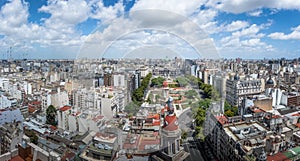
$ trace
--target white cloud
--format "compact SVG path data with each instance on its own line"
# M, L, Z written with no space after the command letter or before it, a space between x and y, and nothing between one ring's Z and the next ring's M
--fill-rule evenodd
M220 29L218 25L217 24L217 20L216 22L215 18L218 14L218 12L214 9L204 9L206 10L201 10L195 14L191 16L190 20L191 19L201 27L206 33L211 34L220 32Z
M237 20L223 24L220 24L216 18L220 14L219 10L234 13L248 12L250 16L258 16L262 14L261 8L270 7L275 11L292 7L291 5L287 5L287 0L283 0L279 2L267 2L259 0L248 1L234 0L231 1L223 0L219 3L215 0L193 0L189 1L175 0L142 0L136 1L130 12L130 16L135 15L131 19L127 19L121 16L124 12L124 7L121 0L113 5L105 7L102 0L48 0L46 4L39 8L39 12L49 13L51 17L43 19L41 24L32 22L28 22L29 12L28 10L29 4L22 0L10 0L1 8L0 15L0 35L4 35L4 38L0 39L1 46L14 44L19 45L23 43L34 44L38 44L45 47L53 46L57 49L61 48L62 52L67 47L79 47L82 43L89 44L96 43L102 47L109 45L113 41L122 37L118 47L122 47L135 48L139 45L163 44L173 49L179 46L180 41L169 41L176 36L185 40L191 40L193 45L203 48L204 51L214 48L214 46L207 34L221 33L227 36L216 41L221 49L242 50L245 48L250 51L257 49L271 49L273 48L260 39L265 36L261 31L273 23L272 22L260 25L252 24L246 21ZM81 31L77 28L79 24L85 22L88 18L97 20L100 25L101 30L95 32L88 37L82 35ZM135 29L144 27L156 28L169 32L177 33L177 35L157 34L150 35L146 32L142 32L134 33ZM287 34L279 32L268 35L274 39L299 39L299 29L293 29L293 33ZM153 9L153 11L163 10L169 11L169 14L158 12L138 15L133 13L148 9ZM299 2L294 2L293 8L297 8ZM209 42L213 45L207 47L204 42ZM206 5L205 9L200 9L201 5ZM121 37L129 33L130 36ZM178 50L185 52L183 49Z
M230 32L239 30L249 26L249 23L245 21L236 20L238 21L234 21L232 22L226 26L226 30Z
M5 4L6 5L2 6L0 13L0 19L1 23L0 28L0 33L2 34L9 35L14 34L16 29L22 26L27 22L27 19L29 14L27 10L28 10L28 4L24 2L23 3L19 0L14 0L10 2Z
M29 6L26 2L19 0L13 0L6 3L1 9L0 22L1 20L0 30L0 34L4 35L4 39L1 39L2 43L11 46L17 46L18 44L22 44L26 46L34 44L47 45L60 45L73 44L73 39L81 40L79 35L74 29L77 24L86 20L86 13L84 9L85 3L80 1L72 1L72 4L67 4L71 1L48 1L48 4L43 6L38 10L41 12L46 12L51 14L51 18L45 19L45 24L39 24L31 22L28 22L29 12Z
M102 23L107 23L112 20L118 17L119 14L123 14L124 10L124 7L121 1L111 6L105 7L103 3L103 1L92 1L88 3L90 4L91 10L90 17L96 19L101 20Z
M88 4L84 1L80 0L71 0L67 1L57 0L50 0L47 5L42 6L39 10L41 12L51 13L51 17L45 20L45 25L48 27L55 29L59 29L63 28L72 27L88 19L89 13L89 8Z
M261 10L255 10L257 11L254 11L247 13L251 16L258 17L264 12Z
M169 46L171 49L176 50L180 48L177 41L171 41L176 37L181 39L181 41L185 41L190 43L189 49L192 46L196 48L205 56L216 54L215 48L211 39L208 39L207 35L200 29L198 25L186 17L172 12L160 10L136 10L131 12L128 19L121 17L116 19L111 22L107 28L100 32L96 32L93 34L91 36L84 46L82 51L83 57L94 57L100 54L100 55L106 52L106 47L113 43L117 43L120 51L123 48L128 49L127 50L134 47L139 48L140 45L145 46L152 45ZM145 36L145 32L140 32L138 37L137 34L130 36L131 40L126 37L126 34L132 34L132 32L141 31L146 30L156 31L168 33L169 34L157 34L149 36ZM126 39L124 42L122 39L125 34ZM141 36L143 39L139 39ZM86 55L87 52L90 55ZM216 58L217 56L213 57Z
M163 0L139 0L138 2L137 0L132 9L133 10L142 10L147 9L164 10L176 13L181 15L188 16L189 16L199 9L198 8L202 5L205 4L206 0L191 0L187 1L177 0L167 0L169 1Z
M257 26L256 24L252 24L251 26L240 31L233 32L232 35L234 37L253 37L251 38L255 37L256 38L263 37L264 35L263 33L259 33L259 31L263 28L262 24L261 26Z
M141 10L155 10L160 11L158 10L166 11L170 12L169 16L176 16L175 18L173 17L168 17L168 15L163 15L163 18L159 14L162 12L158 12L155 16L154 14L156 13L150 13L154 15L151 16L147 15L140 15L138 16L142 18L148 18L150 17L154 20L150 21L149 19L146 21L150 23L146 25L148 25L160 23L166 26L167 25L175 25L179 22L176 18L176 17L188 19L190 19L200 26L204 31L208 33L212 33L217 32L216 29L215 23L213 22L218 13L215 9L204 9L199 10L200 6L205 5L206 1L207 0L192 0L188 1L176 0L140 0L135 2L137 3L132 7L131 12L135 12ZM163 19L164 17L167 19ZM160 21L162 22L157 22Z
M219 9L223 11L233 13L237 13L235 14L246 12L253 11L257 9L267 8L278 9L293 9L300 10L300 1L290 0L209 0L208 3L208 5Z
M241 41L241 44L244 46L248 46L252 47L259 46L263 46L267 44L265 43L260 41L260 39L256 38L252 39L250 39Z
M290 29L293 31L291 33L287 34L281 32L277 32L269 34L268 37L272 38L273 39L285 40L289 40L293 39L296 40L300 40L300 25L295 28Z
M269 23L259 25L255 24L253 24L249 26L249 24L244 26L248 26L236 31L232 32L230 36L223 37L219 42L218 40L218 45L219 51L225 55L232 55L232 53L240 54L251 53L260 53L260 54L275 50L273 46L266 43L260 39L266 35L260 32L270 25L270 21Z

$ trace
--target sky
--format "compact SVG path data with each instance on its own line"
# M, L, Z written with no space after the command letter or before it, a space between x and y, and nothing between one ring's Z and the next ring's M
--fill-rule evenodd
M159 58L177 56L188 58L234 58L238 57L246 59L281 58L295 58L300 57L300 1L290 0L191 0L185 1L179 0L63 0L0 0L0 58L5 59L11 58L16 59L30 58L45 59L74 59L82 57L90 57L94 58L105 57L115 58L153 56Z

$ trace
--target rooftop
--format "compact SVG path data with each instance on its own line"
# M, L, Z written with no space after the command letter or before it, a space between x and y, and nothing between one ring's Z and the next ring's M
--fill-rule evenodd
M176 115L168 115L165 117L166 127L165 125L164 130L173 131L178 129L179 128Z
M278 153L276 155L270 156L267 157L267 161L274 161L293 160L298 159L300 156L300 146L293 148L287 151Z
M228 120L226 116L225 115L221 115L219 116L215 116L219 123L223 125L229 122L228 121Z
M62 111L66 111L71 109L71 106L66 106L68 105L62 107L58 110Z
M94 135L94 140L98 141L102 143L111 143L111 144L115 143L116 139L117 139L116 135L111 133L107 133L97 132L95 136Z

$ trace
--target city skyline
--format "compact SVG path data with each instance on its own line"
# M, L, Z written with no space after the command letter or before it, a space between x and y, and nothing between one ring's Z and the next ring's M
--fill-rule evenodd
M140 10L161 10L180 15L187 20L196 24L203 31L204 37L199 39L209 38L214 44L220 58L232 58L239 57L247 59L280 58L295 58L299 57L300 48L296 46L300 39L300 20L296 18L299 17L300 2L293 2L286 0L278 2L276 1L217 1L213 0L205 1L190 1L186 2L173 0L169 1L155 1L143 0L137 1L133 0L121 1L86 1L74 0L66 1L44 0L38 1L28 0L22 1L20 0L0 1L1 12L0 19L2 23L0 27L0 58L7 58L11 57L15 59L22 58L51 59L75 59L78 55L82 54L82 48L92 36L97 38L97 42L113 44L106 52L115 53L135 53L145 46L167 46L163 51L171 51L188 58L201 58L201 54L195 56L195 52L191 46L192 43L184 39L193 33L192 32L180 35L175 35L170 34L169 30L160 31L154 30L134 30L135 22L126 16ZM163 20L165 25L174 26L172 19L161 19L152 14L153 22ZM186 31L196 31L188 26L181 26ZM120 34L124 36L116 42L116 38L119 38Z

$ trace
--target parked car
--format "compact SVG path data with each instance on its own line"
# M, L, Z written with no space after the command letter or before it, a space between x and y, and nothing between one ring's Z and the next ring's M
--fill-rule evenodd
M98 144L97 147L100 149L104 149L105 148L102 144Z
M104 149L107 150L111 150L113 148L111 147L106 144L104 144Z

